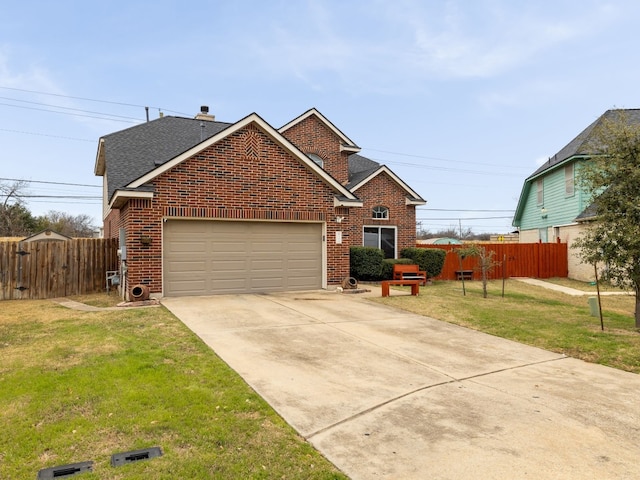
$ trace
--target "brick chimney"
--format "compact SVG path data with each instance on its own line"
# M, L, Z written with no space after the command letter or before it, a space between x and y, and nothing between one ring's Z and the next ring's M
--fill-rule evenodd
M195 117L195 119L200 120L211 121L215 121L215 116L210 114L209 113L209 107L207 106L201 106L201 110Z

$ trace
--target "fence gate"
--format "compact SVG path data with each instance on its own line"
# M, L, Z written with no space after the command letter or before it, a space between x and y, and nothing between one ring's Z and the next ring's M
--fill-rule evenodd
M117 239L74 239L65 241L0 242L0 300L25 299L44 299L99 292L105 289L106 271L117 269Z

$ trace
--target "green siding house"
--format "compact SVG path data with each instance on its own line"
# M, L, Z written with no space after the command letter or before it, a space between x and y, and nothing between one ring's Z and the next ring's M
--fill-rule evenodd
M578 180L581 168L590 158L589 146L597 126L605 120L615 117L621 110L608 110L557 153L535 171L525 180L514 216L513 225L519 229L520 243L545 242L562 242L571 245L583 229L584 222L592 218L589 193L580 189ZM581 280L589 281L594 278L593 266L582 264L573 250L569 247L569 277ZM623 110L629 122L640 123L640 109Z

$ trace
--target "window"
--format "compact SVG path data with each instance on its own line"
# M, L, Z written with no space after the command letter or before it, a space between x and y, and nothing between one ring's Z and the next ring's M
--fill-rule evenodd
M537 204L541 206L544 202L544 194L543 181L544 180L540 179L536 181L537 189Z
M364 246L378 248L382 249L384 252L385 258L396 258L396 231L395 227L364 227L363 242Z
M308 154L308 157L315 163L323 169L324 163L323 159L319 156L315 154Z
M574 176L574 163L569 165L565 166L564 173L565 171L565 196L569 197L574 195L575 187L574 188L575 183Z
M389 217L389 211L387 207L381 206L377 206L372 209L372 218L375 219L388 219Z

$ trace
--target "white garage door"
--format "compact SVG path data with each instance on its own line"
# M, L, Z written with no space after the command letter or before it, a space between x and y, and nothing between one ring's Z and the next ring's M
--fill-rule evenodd
M322 225L317 223L239 222L226 221L169 220L164 223L163 244L163 262L164 296L204 295L232 293L254 293L293 290L318 289L322 287Z

